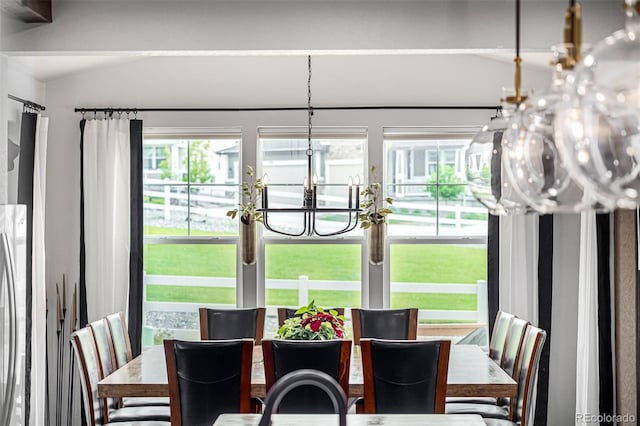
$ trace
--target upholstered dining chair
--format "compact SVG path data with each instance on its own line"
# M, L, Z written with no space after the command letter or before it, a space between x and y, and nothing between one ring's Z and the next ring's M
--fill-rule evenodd
M360 342L364 380L364 412L373 414L377 413L414 414L442 414L445 410L445 404L450 347L450 340L440 340L430 341L384 340L363 338Z
M251 405L251 379L253 339L231 339L233 340L194 341L165 340L164 345L170 400L172 426L211 426L221 413L249 413Z
M330 376L339 383L344 392L348 395L350 360L352 343L350 340L300 341L288 340L264 339L262 345L264 364L266 389L268 393L273 385L288 373L299 370L308 369L322 371ZM333 413L333 406L328 396L322 391L316 388L308 386L302 386L293 393L289 393L279 405L279 413Z
M418 308L398 309L364 309L352 308L353 339L354 344L358 345L361 338L374 338L396 340L416 340L417 332Z
M446 414L480 414L488 426L506 426L513 425L526 426L527 424L532 400L533 388L539 364L541 352L546 338L546 331L528 324L518 358L518 363L515 368L518 386L517 397L512 399L508 406L483 404L446 404Z
M166 426L170 424L166 416L166 407L129 407L114 409L109 409L105 399L98 397L97 387L98 383L103 377L102 368L95 339L93 333L88 326L75 332L71 336L71 340L80 373L80 377L84 407L84 415L86 422L89 426L101 426L114 422L121 426L131 425L150 426Z
M489 356L499 364L502 364L502 357L505 345L507 335L509 331L512 322L515 316L507 312L499 311L496 317L489 344Z
M132 352L128 330L123 312L118 312L108 315L105 319L108 328L107 332L109 336L111 343L110 347L112 356L111 362L113 370L120 368L132 360ZM169 399L162 397L137 397L135 398L124 398L119 404L123 406L128 407L157 405L169 407ZM110 373L104 370L105 377ZM107 367L103 360L103 368ZM101 346L98 346L99 351Z
M527 327L531 324L527 321L517 317L512 317L505 341L502 356L500 363L501 368L516 380L518 379L515 368L518 363ZM455 398L447 398L447 407L450 411L454 409L458 403L469 404L482 404L501 405L508 406L510 402L508 398L482 397L457 397Z
M219 340L249 338L254 339L256 345L260 345L262 340L264 330L265 308L261 307L259 308L237 309L221 309L199 308L200 330L200 335L202 340Z
M283 325L285 320L294 317L297 309L293 308L279 307L277 309L278 325L281 326ZM344 315L344 308L330 308L324 310L327 312L331 310L335 310L339 315Z

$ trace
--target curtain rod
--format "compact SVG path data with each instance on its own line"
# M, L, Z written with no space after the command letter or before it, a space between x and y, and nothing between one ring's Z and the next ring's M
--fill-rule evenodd
M99 112L110 113L126 113L149 112L245 112L268 111L307 111L308 107L248 107L200 108L141 108L127 107L125 108L100 107L96 108L75 108L74 112L87 113L95 113ZM400 105L394 106L326 106L312 107L312 110L502 110L502 105L421 105L410 105L408 106Z
M45 106L36 103L31 101L25 100L21 98L8 94L8 98L21 103L27 107L37 110L41 111L45 111L46 110Z

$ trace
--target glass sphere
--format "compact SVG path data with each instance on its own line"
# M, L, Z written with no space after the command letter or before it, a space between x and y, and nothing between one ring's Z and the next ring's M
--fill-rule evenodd
M503 143L504 150L503 157L509 178L526 203L539 213L574 213L584 211L607 211L606 207L598 201L597 197L591 195L572 179L556 144L554 132L554 123L557 110L562 104L562 94L566 87L565 81L569 73L563 69L570 45L554 46L555 69L551 87L546 93L529 98L520 105L504 136Z
M530 212L527 205L515 191L505 172L503 165L502 143L503 135L507 127L508 114L502 114L494 118L477 133L472 140L466 153L466 173L469 189L477 200L488 208L489 212L495 215L504 215Z
M609 207L635 208L640 202L640 37L635 1L631 1L633 7L627 7L628 20L626 28L617 32L600 42L576 69L575 78L567 80L567 91L563 97L563 104L556 117L556 140L571 174L587 190L591 191Z

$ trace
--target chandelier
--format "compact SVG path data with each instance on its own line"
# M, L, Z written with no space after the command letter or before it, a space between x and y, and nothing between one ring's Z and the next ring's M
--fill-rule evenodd
M318 190L317 186L318 180L317 174L314 174L312 168L314 151L312 145L312 124L313 108L311 104L311 78L312 74L311 61L311 56L308 56L307 105L308 120L307 145L306 155L307 159L307 174L304 180L302 205L298 208L275 208L269 207L268 176L264 175L263 179L262 200L262 208L257 210L263 214L263 226L270 231L278 234L292 237L307 236L315 236L325 237L343 234L355 229L358 223L360 208L359 192L360 180L359 176L355 176L355 181L350 177L348 183L348 198L347 207L341 208L318 207ZM301 232L292 232L282 229L275 229L268 220L274 215L296 213L301 216L303 226ZM346 224L338 230L322 233L317 224L320 215L327 214L341 214L346 215ZM352 194L355 189L355 198Z
M640 203L640 17L638 0L625 0L626 26L596 45L588 55L581 55L581 7L575 0L571 0L565 20L564 43L554 48L554 73L551 86L545 93L527 99L520 95L519 23L520 17L520 0L516 0L516 96L509 99L511 106L505 106L503 114L485 126L473 139L467 153L467 176L472 194L493 213L498 215L536 212L540 214L589 211L604 212L618 207L635 209Z

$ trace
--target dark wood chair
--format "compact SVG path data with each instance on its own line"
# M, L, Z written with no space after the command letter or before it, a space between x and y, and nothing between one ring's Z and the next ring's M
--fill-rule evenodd
M75 332L71 336L71 340L79 370L84 408L84 415L86 422L89 426L99 426L104 425L112 421L121 426L132 425L144 426L169 425L166 408L157 406L143 407L129 407L114 409L110 409L105 399L98 397L97 386L98 382L104 377L96 343L93 333L88 326Z
M331 340L301 341L264 339L262 345L265 375L265 382L267 393L276 382L289 373L300 370L307 369L322 371L337 381L343 390L348 396L350 360L352 342L348 340ZM333 413L333 405L328 397L322 390L309 386L302 386L294 392L288 394L279 406L279 413Z
M261 307L259 308L237 309L221 309L199 308L200 330L200 335L202 340L223 340L249 338L254 339L256 345L260 345L262 340L264 330L265 308Z
M251 406L251 376L253 339L234 339L236 340L192 341L165 340L164 345L170 400L171 426L191 426L212 425L221 413L249 413Z
M294 317L297 309L293 308L279 307L277 309L278 324L280 327L283 325L285 320ZM344 315L345 309L343 308L329 308L324 310L327 311L333 310L337 311L338 315Z
M361 338L373 338L395 340L416 340L417 336L417 328L418 308L396 309L366 309L352 308L353 342L358 346Z
M445 412L445 404L450 347L450 340L431 341L383 340L363 338L360 342L364 379L364 412L373 414L377 413L388 414L441 414Z
M526 330L515 370L518 385L517 398L513 398L508 406L483 404L447 404L446 414L480 414L489 426L526 426L532 401L533 388L544 343L546 339L546 332L536 327L529 325Z
M132 353L129 335L123 312L118 312L109 315L104 319L110 341L111 363L112 371L116 370L132 360ZM136 397L134 398L125 398L120 401L120 406L130 407L141 406L169 406L169 399L162 397ZM100 358L106 357L108 352L105 350L100 351L100 345L98 346ZM105 377L111 372L106 370L104 371ZM103 369L109 366L103 362ZM94 335L96 331L94 328Z

